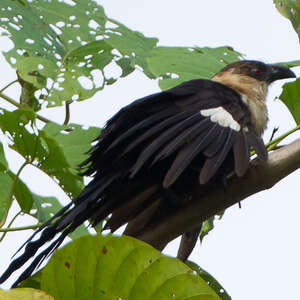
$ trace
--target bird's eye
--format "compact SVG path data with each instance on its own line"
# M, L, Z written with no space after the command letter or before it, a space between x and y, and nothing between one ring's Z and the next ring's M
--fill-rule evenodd
M257 69L252 69L252 72L256 75L260 75L261 74L261 70Z

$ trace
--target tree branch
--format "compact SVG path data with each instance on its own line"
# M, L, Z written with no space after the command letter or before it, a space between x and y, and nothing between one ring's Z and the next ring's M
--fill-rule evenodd
M191 231L208 218L213 216L219 212L239 202L249 196L263 190L269 189L282 179L300 167L300 138L294 142L277 150L270 153L268 161L264 164L260 163L256 160L252 161L251 165L247 173L241 178L233 178L226 190L220 185L212 189L207 193L201 195L201 185L196 191L192 201L186 205L180 210L171 216L169 215L156 224L150 225L143 229L143 232L135 237L149 243L158 249L163 249L168 242L185 232Z

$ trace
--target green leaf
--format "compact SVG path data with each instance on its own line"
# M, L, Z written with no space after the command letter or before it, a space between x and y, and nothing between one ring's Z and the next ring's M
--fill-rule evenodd
M202 242L204 237L212 230L213 230L214 226L214 222L215 216L212 217L203 222L202 225L199 237L201 242Z
M3 225L6 219L8 211L11 205L12 200L10 197L10 192L13 181L10 176L6 173L4 172L0 172L0 227Z
M210 274L195 263L190 261L187 261L186 264L188 266L193 270L197 272L197 273L201 278L205 280L205 281L220 297L220 299L225 300L230 300L231 298L226 291L216 279Z
M182 82L193 79L202 78L210 78L217 72L227 64L240 59L241 55L229 47L211 48L194 48L172 47L157 47L151 51L151 56L147 59L150 71L157 77L162 77L159 82L160 87L164 90L175 86Z
M276 64L279 64L285 66L289 68L300 66L300 60L293 60L295 61L280 62Z
M298 35L299 38L300 34L300 3L299 1L281 0L273 0L278 10L282 15L290 20L294 28Z
M199 237L201 242L202 242L204 237L212 230L214 229L214 222L217 216L219 220L220 219L222 218L225 212L224 210L218 213L214 216L208 219L202 223L202 225Z
M297 125L299 125L300 123L300 79L297 79L297 80L293 82L287 83L283 86L283 90L281 95L279 97L282 102L287 106L293 117Z
M25 126L29 125L32 129L31 123L35 121L35 115L33 111L23 110L19 109L12 112L6 111L4 109L0 109L0 127L3 133L10 139L11 143L10 147L16 151L26 159L30 160L34 157L39 157L43 151L42 147L37 136L32 132L28 131Z
M14 180L14 187L13 194L15 198L20 206L23 212L27 213L31 210L33 203L33 196L30 190L26 184L19 178L16 181L16 174L10 171L8 171L8 173L12 180Z
M5 221L8 210L10 208L11 202L9 198L11 191L10 189L14 183L13 191L13 195L18 202L23 212L29 212L32 206L33 201L32 196L30 191L24 182L20 179L16 180L16 174L9 170L3 147L3 146L0 142L0 172L1 176L5 177L4 182L6 185L8 182L12 184L5 186L7 187L5 189L8 194L1 197L0 204L0 220ZM9 176L10 178L6 177Z
M0 143L0 171L3 171L8 169L8 163L6 159L4 149L2 143Z
M67 126L61 126L52 123L48 123L43 127L43 131L50 137L54 138L60 145L63 149L65 157L68 163L72 168L77 169L78 165L88 158L86 153L91 147L91 142L99 136L101 129L96 127L90 127L85 129L81 126L77 124L70 124Z
M105 237L99 236L85 236L75 240L62 249L57 251L46 266L41 272L41 289L53 296L56 300L71 299L105 299L140 300L142 295L143 300L152 299L186 299L190 297L194 299L220 299L208 285L188 267L177 259L166 257L149 245L129 237L114 237L110 235Z
M138 64L151 77L145 58L149 55L151 49L156 46L157 39L143 37L141 33L133 31L121 24L111 19L107 18L102 7L93 0L83 0L71 1L67 3L59 0L40 1L36 0L32 1L26 0L19 1L1 0L0 5L0 25L6 32L16 46L5 54L6 59L13 67L17 68L22 79L34 85L40 92L39 99L46 99L48 106L56 106L75 97L79 100L88 99L107 84L110 84L126 74ZM109 65L116 67L116 62L122 69L122 75L111 76L106 74L105 67ZM124 59L130 60L125 64Z
M46 294L45 292L38 290L30 288L19 288L17 289L12 289L8 291L6 291L0 290L0 299L3 300L54 300L54 298Z
M19 285L18 284L18 288L32 288L40 290L41 288L40 284L41 280L41 275L42 275L41 271L39 271L32 276L24 281Z

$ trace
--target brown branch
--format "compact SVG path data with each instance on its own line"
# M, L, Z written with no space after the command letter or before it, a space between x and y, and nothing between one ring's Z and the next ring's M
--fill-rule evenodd
M182 209L170 216L168 216L157 223L147 227L143 231L137 238L147 242L159 249L163 249L167 243L178 236L195 228L205 220L223 210L239 202L247 197L260 191L272 188L279 181L300 167L300 138L294 142L277 150L270 153L267 163L262 164L255 160L251 164L250 168L243 178L234 178L226 190L221 185L212 189L204 195L200 197L201 191L201 187L196 191L194 201L192 201Z

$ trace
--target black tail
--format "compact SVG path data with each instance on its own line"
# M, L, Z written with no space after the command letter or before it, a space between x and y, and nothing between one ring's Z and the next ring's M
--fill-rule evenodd
M105 201L105 196L102 197L104 190L118 177L118 173L104 180L92 181L75 200L63 208L55 215L38 229L32 235L19 249L14 256L25 246L25 249L22 255L12 261L7 269L0 278L0 284L7 280L13 272L22 267L30 258L34 257L37 252L42 246L51 241L53 241L49 246L36 256L32 263L28 267L19 277L12 287L16 287L20 282L28 278L41 264L49 256L59 247L68 234L72 232L87 220L92 217L95 211L104 218L111 212L113 203ZM33 238L41 231L41 235L37 240L33 241Z

